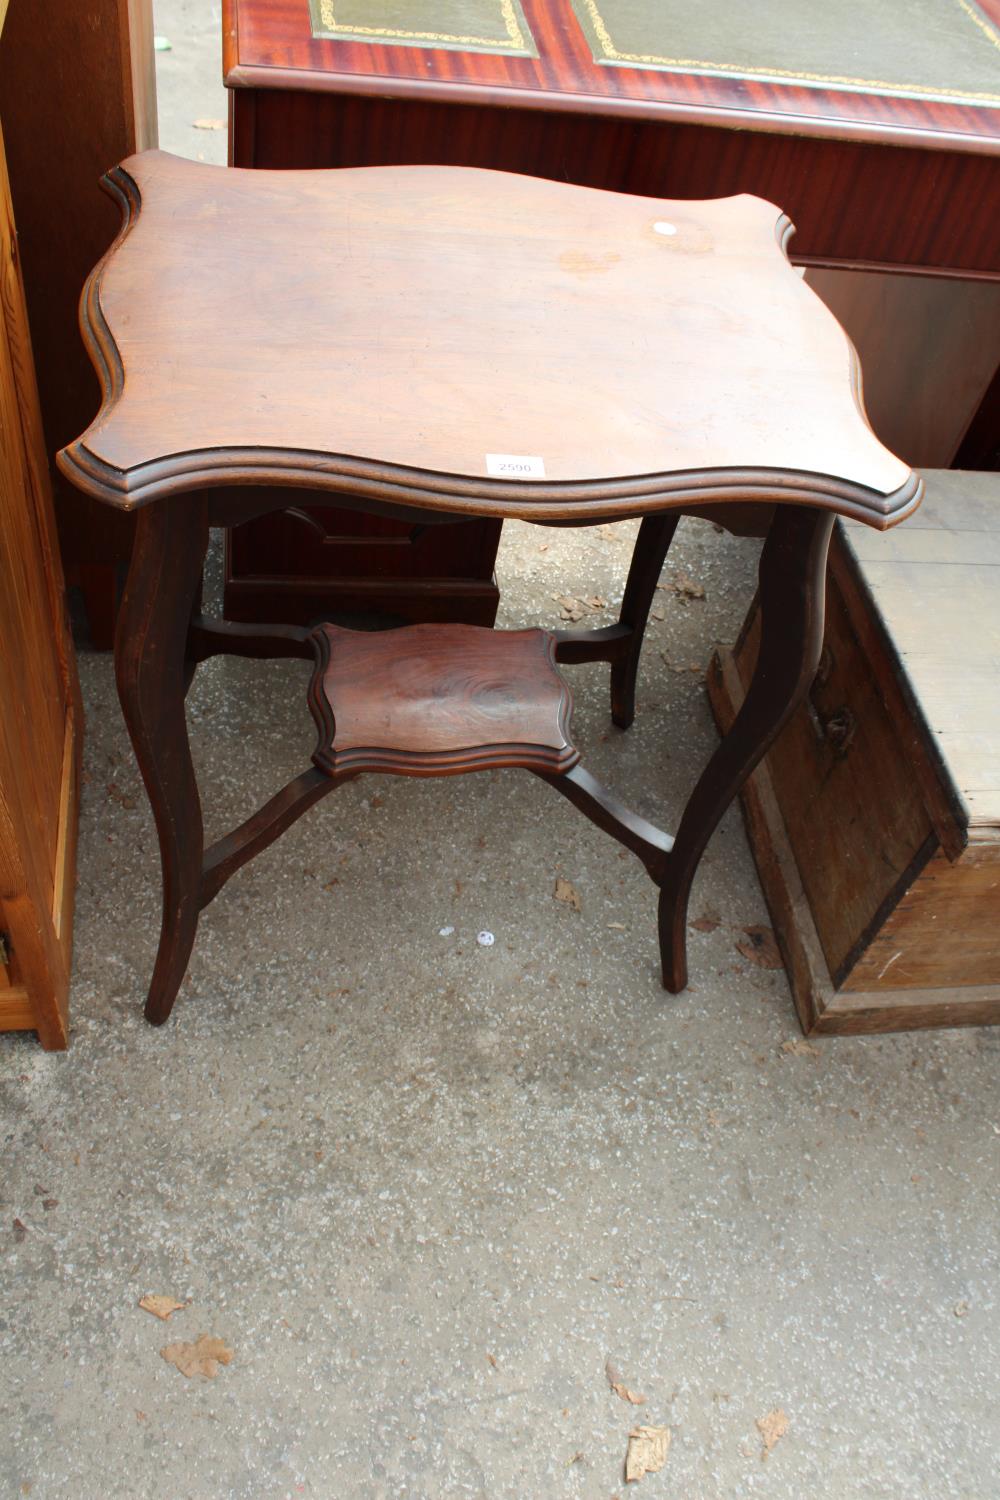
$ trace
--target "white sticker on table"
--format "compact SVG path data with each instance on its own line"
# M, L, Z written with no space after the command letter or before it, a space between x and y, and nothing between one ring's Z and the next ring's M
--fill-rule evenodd
M544 459L538 456L503 454L486 454L487 475L494 477L521 480L526 480L545 477Z

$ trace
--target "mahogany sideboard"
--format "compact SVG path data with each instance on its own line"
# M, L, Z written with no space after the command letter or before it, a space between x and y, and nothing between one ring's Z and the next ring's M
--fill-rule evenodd
M420 163L485 166L643 195L701 199L749 191L780 204L797 228L790 251L855 339L865 370L869 412L880 437L914 464L951 464L982 398L995 401L1000 305L1000 284L1000 0L890 0L876 8L842 0L822 8L796 0L766 9L776 19L769 31L757 6L749 27L741 5L694 6L674 0L395 0L223 0L224 76L230 92L230 160L234 166L284 168ZM308 507L305 497L293 514L267 516L229 534L225 612L232 619L315 619L343 609L381 608L408 618L492 620L497 595L490 576L500 529L492 522L433 532ZM996 438L989 420L973 425L960 461L989 468ZM867 71L851 61L861 26ZM926 277L961 279L948 289L927 284Z

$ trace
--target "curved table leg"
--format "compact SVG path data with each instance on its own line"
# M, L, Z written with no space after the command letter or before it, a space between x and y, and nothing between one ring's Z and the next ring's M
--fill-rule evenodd
M652 879L659 885L673 845L673 839L630 810L578 763L569 770L559 774L535 772L582 812L597 826L617 840L641 859Z
M184 683L185 697L189 692L195 677L199 661L191 650L191 637L195 623L201 616L204 585L204 575L203 568L200 573L192 602L185 642Z
M201 806L190 753L184 710L186 679L185 646L208 540L207 506L204 498L193 494L171 504L155 504L139 510L133 554L115 637L115 667L119 698L154 815L160 848L163 882L163 905L160 941L145 1013L149 1021L161 1025L170 1014L194 941L199 912L203 841Z
M659 900L659 930L664 987L675 994L687 983L686 942L687 906L692 880L704 848L730 803L803 698L815 675L823 644L826 561L834 517L829 512L798 506L778 506L760 559L759 576L761 635L757 664L741 710L704 769L686 805L665 872Z
M639 659L649 612L665 559L679 520L678 514L669 512L645 517L641 522L631 562L620 613L620 624L631 630L626 649L611 664L611 719L619 728L626 729L633 723L635 708L635 686Z

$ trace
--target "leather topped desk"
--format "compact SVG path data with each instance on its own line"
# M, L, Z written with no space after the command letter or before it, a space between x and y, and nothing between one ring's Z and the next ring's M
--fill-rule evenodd
M748 192L780 204L797 226L791 256L829 281L848 268L961 278L1000 279L1000 0L771 0L765 7L740 0L339 0L224 0L224 75L230 91L230 160L237 167L286 168L434 163L501 169L646 196L699 199ZM250 523L229 535L225 605L227 617L240 620L326 618L331 610L384 609L406 618L493 621L498 595L491 575L500 532L495 523L429 532L313 508L305 495L295 512ZM916 450L927 461L946 466L993 373L973 375L966 394L963 360L928 330L925 343L902 335L906 329L980 327L987 341L998 320L968 288L955 288L956 305L916 285L894 293L888 331L878 304L845 308L846 275L834 304L855 338L871 325L877 363L886 340L900 348L903 371L866 372L873 405L905 452L906 412L954 407L956 439ZM916 390L914 370L941 371L941 396ZM987 468L991 444L985 432L962 461ZM884 277L851 277L867 300Z
M484 170L425 167L274 173L208 168L155 152L132 158L107 179L124 212L124 231L85 289L80 322L104 391L101 410L86 432L58 456L61 470L89 495L137 514L136 542L116 640L116 673L123 709L157 822L164 879L163 927L146 1015L165 1020L183 976L201 910L233 874L321 797L359 773L441 775L505 766L532 770L641 859L659 890L663 982L674 991L686 984L685 921L689 889L702 852L720 817L810 684L821 651L826 554L835 513L886 529L920 502L920 479L881 445L865 422L854 352L836 321L785 260L790 223L774 205L750 196L700 203L627 197ZM643 518L618 625L591 632L496 632L475 626L421 625L381 633L224 625L197 612L208 529L290 507L303 486L320 502L424 524L480 517L565 525ZM760 565L761 648L744 709L700 775L673 838L638 817L583 769L571 739L570 698L556 663L609 661L615 722L628 727L642 628L679 514L711 514L729 528L767 534ZM206 849L184 715L184 694L199 662L222 652L315 659L309 702L320 734L312 765L230 835Z

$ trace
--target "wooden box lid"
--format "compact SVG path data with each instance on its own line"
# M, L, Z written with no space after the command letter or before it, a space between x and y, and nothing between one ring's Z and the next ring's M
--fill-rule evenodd
M872 663L898 722L902 706L907 720L900 724L900 739L912 762L931 817L946 852L954 858L970 842L1000 842L1000 474L928 470L924 504L906 527L875 537L855 522L839 522L845 562L877 641Z

